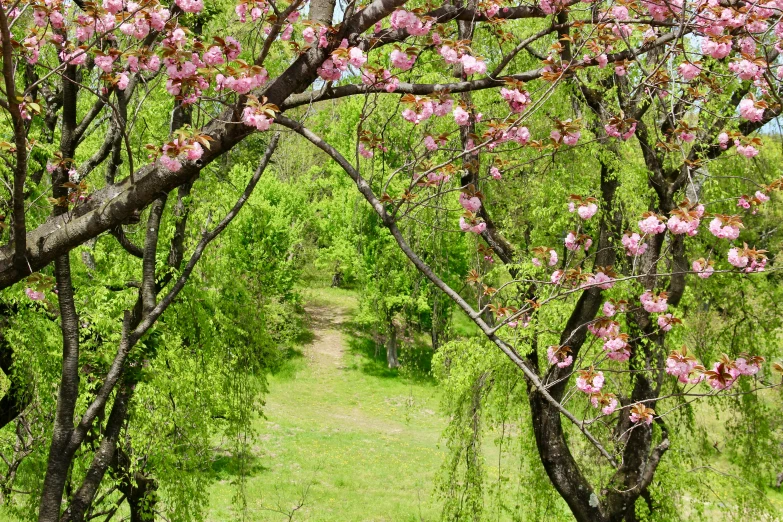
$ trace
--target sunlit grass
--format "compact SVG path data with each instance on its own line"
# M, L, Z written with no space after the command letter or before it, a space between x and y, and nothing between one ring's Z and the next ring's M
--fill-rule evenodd
M402 521L437 520L440 509L432 491L433 483L444 456L438 442L446 421L438 412L438 390L429 379L385 369L385 353L376 360L370 339L363 337L347 322L332 328L341 330L344 352L340 361L321 360L304 348L302 357L294 357L270 379L265 411L266 418L256 422L257 438L245 477L246 519L256 521L289 520L286 514L304 501L293 520L326 521ZM216 480L210 492L211 504L207 521L237 520L241 517L235 501L239 471L227 456L215 461ZM339 289L316 289L305 292L309 307L341 307L350 314L356 307L355 294ZM329 342L328 329L315 331L315 342Z

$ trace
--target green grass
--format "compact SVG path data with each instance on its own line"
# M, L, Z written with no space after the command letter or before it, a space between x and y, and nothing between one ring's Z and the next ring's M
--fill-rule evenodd
M246 475L244 490L247 503L246 520L261 521L289 520L287 516L276 511L288 512L304 499L304 504L293 520L324 521L413 521L438 519L439 507L431 487L445 454L437 444L446 421L438 412L438 391L424 371L402 374L385 368L385 351L376 356L373 343L347 322L337 327L316 323L314 330L314 343L328 342L340 331L344 351L341 358L315 354L307 347L270 378L264 418L256 422L257 437ZM210 492L211 505L206 519L212 521L237 520L239 515L234 498L239 471L235 461L226 456L217 459L213 467L217 478ZM321 289L308 292L308 305L330 310L341 308L349 314L355 310L355 295L342 290ZM422 353L402 354L420 361L427 359Z

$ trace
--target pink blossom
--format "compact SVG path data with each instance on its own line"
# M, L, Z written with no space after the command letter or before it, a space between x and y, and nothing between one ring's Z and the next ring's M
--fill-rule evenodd
M590 203L581 205L577 209L577 213L583 220L587 220L596 214L598 208L595 203Z
M176 172L180 170L182 166L180 162L177 158L173 158L169 156L164 154L160 159L160 163L167 169L171 172Z
M572 232L569 232L565 239L565 245L568 250L575 251L579 249L579 244L577 241L576 235Z
M744 59L738 62L733 62L729 64L729 70L738 76L742 80L754 80L758 78L762 72L762 68L747 59Z
M609 404L604 405L601 411L605 415L611 415L616 409L618 405L618 400L613 396L607 399ZM597 403L593 405L597 408Z
M202 147L199 142L194 142L189 145L190 148L187 151L186 157L190 161L195 161L201 158L204 152Z
M708 55L717 60L725 58L730 52L732 47L732 43L731 41L719 43L713 40L707 38L703 38L701 45L702 54Z
M693 261L692 266L693 271L696 272L699 278L706 279L710 277L714 273L714 268L702 259Z
M603 127L608 136L618 138L624 141L626 141L631 138L634 134L637 126L637 122L633 122L628 129L623 133L617 125L611 124L607 124Z
M368 159L372 158L374 154L372 150L370 149L365 148L364 144L360 142L358 146L358 153L362 156Z
M738 268L744 268L748 265L749 259L747 255L741 255L738 248L734 247L729 250L728 255L728 262L732 265Z
M754 146L750 145L742 145L737 141L735 141L735 145L738 153L744 156L749 159L755 157L759 152Z
M202 59L206 65L211 66L221 65L225 62L221 48L217 46L211 46L209 50L204 53Z
M573 358L570 354L568 355L560 351L558 346L549 346L547 350L547 357L550 364L555 365L555 364L560 368L569 367L573 361Z
M567 145L571 146L576 145L581 135L581 131L571 132L567 132L564 136L558 130L552 130L550 133L550 137L556 142L560 143L561 141Z
M305 42L309 44L311 44L315 42L316 36L313 27L306 27L302 32L302 37Z
M192 13L198 13L202 11L204 7L202 0L175 0L177 5L185 12Z
M609 320L605 318L600 318L588 325L588 330L595 336L604 340L617 337L621 334L619 330L620 326L616 321Z
M535 257L531 259L532 264L537 267L541 267L542 265L541 261L537 258L535 258Z
M454 103L451 97L440 102L433 102L434 111L434 115L441 117L445 116L452 111L453 105Z
M639 227L641 231L645 234L650 235L654 235L662 233L666 230L666 224L662 222L658 216L653 213L646 218L638 222Z
M611 277L604 273L599 271L596 274L589 276L584 285L587 287L597 286L602 289L611 289L614 285L615 280Z
M603 304L602 310L603 314L608 317L613 317L616 313L616 309L614 305L609 301L608 301Z
M260 131L265 131L269 129L274 120L265 114L260 114L256 113L256 108L250 106L246 106L243 112L243 121L245 125L255 128Z
M687 131L682 131L678 136L679 139L684 142L689 143L694 141L695 139L695 134L691 132Z
M642 422L646 423L647 425L651 425L653 420L653 414L646 415L634 412L629 416L631 422L635 423Z
M433 137L429 135L424 138L424 144L428 151L434 151L438 150L438 146Z
M103 8L107 10L110 14L116 14L123 10L122 0L103 0Z
M463 208L468 211L476 213L481 207L481 201L477 196L470 197L464 192L460 194L459 201Z
M729 141L729 137L727 133L723 132L719 134L718 138L718 142L721 149L724 150L726 149Z
M665 313L668 307L667 298L665 293L658 294L654 294L649 290L648 290L640 296L640 300L643 307L648 313Z
M736 240L740 233L739 226L732 224L724 226L722 221L719 217L715 217L710 223L709 228L710 232L715 236L722 239Z
M128 75L124 72L123 72L118 75L117 80L117 87L121 90L125 90L127 87L129 83L129 79Z
M604 384L604 377L602 371L594 372L580 372L579 376L576 380L576 386L582 392L590 394L599 392Z
M658 325L662 331L667 332L671 330L673 326L673 315L669 313L658 316L657 321Z
M684 62L679 65L678 70L679 74L687 81L693 80L695 78L701 73L701 67L695 63Z
M490 175L491 175L493 179L498 180L502 179L502 176L500 171L497 167L493 166L490 169Z
M759 202L763 203L769 200L769 196L764 193L760 191L756 191L754 195Z
M734 362L736 367L740 374L748 376L752 376L759 372L760 368L759 363L753 360L749 361L743 357L738 357Z
M606 340L603 347L606 352L609 359L620 362L628 360L630 357L630 352L628 348L628 344L625 340L624 336L619 336Z
M463 54L460 58L463 68L464 72L467 76L474 74L484 74L486 71L486 64L483 60L479 59L467 54Z
M647 243L642 241L641 236L637 233L627 233L622 237L621 241L626 249L627 256L639 256L643 255L647 248Z
M605 68L608 62L608 58L606 54L602 53L602 54L598 55L596 59L600 69Z
M390 55L391 62L393 66L403 71L407 71L412 67L414 63L416 58L398 49L394 49Z
M686 351L673 351L665 361L665 369L666 373L676 376L680 382L694 384L699 382L703 379L703 374L697 374L694 379L691 377L697 365L697 360L691 356L688 355Z
M454 49L447 45L442 45L439 50L439 53L443 58L446 63L451 65L456 64L459 60L459 56L458 52Z
M96 66L102 70L107 73L111 72L113 67L114 59L111 55L105 55L101 56L96 56L94 60Z
M713 388L719 391L730 388L735 382L740 373L735 367L728 367L720 362L715 362L712 371L722 378L708 378L708 384Z
M348 62L356 68L360 68L366 63L367 59L364 53L360 48L356 47L352 47L349 51L349 58Z
M45 296L44 292L38 291L33 290L33 289L29 287L25 289L25 293L29 299L33 300L34 301L39 301L43 300Z
M480 222L476 224L472 224L466 221L464 217L461 217L459 223L460 229L464 231L469 231L476 234L482 234L486 228L486 223Z
M549 266L553 266L557 264L558 260L558 255L556 251L552 249L549 252L550 256L548 264Z
M518 89L513 89L501 88L500 93L503 98L507 101L513 113L522 113L526 108L530 102L530 95L525 91L521 91Z
M672 234L681 234L686 233L691 236L695 235L697 233L700 220L695 218L693 219L687 220L678 215L672 215L667 222L667 226Z
M739 105L739 109L740 117L746 120L753 122L758 122L762 120L764 112L764 108L757 108L754 101L751 99L746 98L741 101Z
M561 282L564 272L561 270L555 270L550 277L550 282L553 284L558 284Z
M466 126L469 122L469 113L460 106L456 106L453 111L453 115L456 123L460 126Z
M342 75L342 71L336 66L332 58L327 58L317 70L319 77L326 81L338 81Z

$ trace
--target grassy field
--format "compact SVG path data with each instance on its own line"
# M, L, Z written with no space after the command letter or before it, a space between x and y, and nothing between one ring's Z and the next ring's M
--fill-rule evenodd
M352 294L338 290L319 290L308 295L307 309L312 319L313 339L311 344L303 348L301 357L291 360L285 368L270 378L264 418L257 422L256 455L245 482L246 519L256 521L288 520L292 510L296 510L294 520L323 521L424 521L437 519L439 510L431 485L443 459L439 438L446 421L438 413L438 389L425 378L403 377L385 368L385 354L375 357L373 342L352 331L349 319L357 302ZM231 461L227 458L216 463L219 479L212 488L208 521L238 520L241 516L234 502L236 474Z

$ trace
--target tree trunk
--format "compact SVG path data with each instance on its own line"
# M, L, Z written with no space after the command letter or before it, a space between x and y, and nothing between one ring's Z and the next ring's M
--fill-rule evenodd
M130 512L130 522L153 522L155 519L155 513L154 509L158 499L157 494L158 485L156 480L141 473L136 472L133 479L136 485L131 484L127 484L126 489L122 492L126 493Z
M388 324L389 332L387 343L387 363L389 368L391 369L399 367L396 326L394 324L393 319L390 319Z

